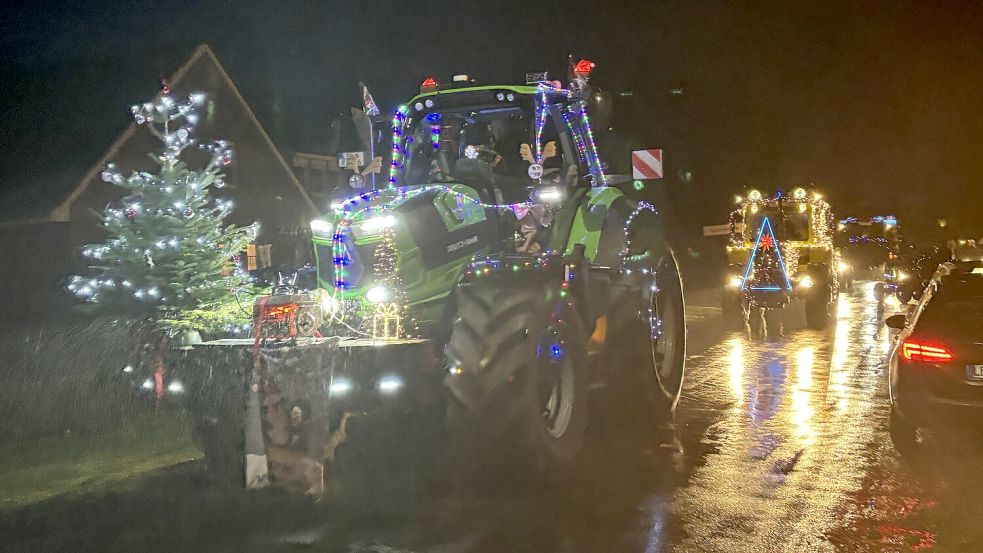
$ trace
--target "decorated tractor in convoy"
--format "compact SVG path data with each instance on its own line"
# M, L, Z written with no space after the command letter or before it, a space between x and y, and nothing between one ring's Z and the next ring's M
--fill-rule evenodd
M394 111L388 185L350 198L311 223L318 274L317 300L324 323L317 335L343 335L342 343L370 344L375 353L410 345L428 345L439 357L436 383L446 401L446 426L452 449L470 458L458 465L477 468L490 459L519 460L527 473L561 472L571 467L582 441L588 419L588 389L605 388L619 395L618 404L630 407L638 423L670 416L681 391L685 353L684 305L678 268L654 206L627 198L618 185L632 186L629 176L608 174L596 143L590 113L594 96L587 82L593 63L576 63L568 86L535 74L526 85L478 86L462 75L445 85L427 78L418 95ZM386 374L395 368L363 365L332 375L331 394L356 396L359 389L382 390L382 381L364 375ZM277 303L268 299L263 313L275 313L274 328L284 336L301 329ZM402 373L406 390L420 389L405 381L426 375Z
M723 294L723 317L734 328L747 326L754 335L781 334L785 309L796 300L803 302L808 327L818 329L826 328L834 319L839 283L837 272L840 265L839 253L833 242L834 220L828 204L817 193L796 187L789 196L779 192L768 198L756 190L749 191L745 197L738 198L738 206L731 214L731 236L727 251L729 267Z
M836 245L841 249L842 257L839 269L841 284L845 289L850 287L854 280L870 280L879 281L880 285L875 285L875 293L880 300L898 285L894 278L893 270L901 254L902 238L897 219L891 215L865 218L847 217L838 221L835 239Z

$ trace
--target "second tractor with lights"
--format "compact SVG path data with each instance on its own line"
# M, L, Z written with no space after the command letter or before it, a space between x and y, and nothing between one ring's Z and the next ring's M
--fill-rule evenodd
M838 269L841 263L838 250L833 243L833 216L829 206L818 193L796 187L789 196L780 192L768 197L756 189L738 199L738 206L731 214L731 237L727 249L729 268L723 293L723 311L725 319L734 327L748 326L754 334L781 333L782 311L795 300L801 300L804 305L807 324L810 328L823 329L833 322L839 287Z

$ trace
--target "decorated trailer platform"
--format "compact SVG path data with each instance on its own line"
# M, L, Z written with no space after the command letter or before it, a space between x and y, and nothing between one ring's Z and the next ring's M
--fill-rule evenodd
M311 337L282 342L266 342L249 339L224 339L204 342L185 352L177 369L186 389L186 403L195 420L195 435L205 452L208 471L213 476L232 485L256 488L274 484L320 497L331 482L330 472L337 448L347 440L349 421L361 417L404 418L416 412L433 412L442 400L440 367L430 341L419 339L381 340L343 337Z

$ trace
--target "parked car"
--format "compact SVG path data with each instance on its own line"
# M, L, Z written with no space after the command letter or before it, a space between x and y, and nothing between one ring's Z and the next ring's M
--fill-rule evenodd
M919 427L942 427L957 428L979 426L983 421L983 292L983 266L977 263L964 264L948 262L941 265L926 287L917 305L909 315L894 315L885 320L888 327L901 331L889 357L889 387L891 407L891 437L896 447L903 455L913 453L920 445Z

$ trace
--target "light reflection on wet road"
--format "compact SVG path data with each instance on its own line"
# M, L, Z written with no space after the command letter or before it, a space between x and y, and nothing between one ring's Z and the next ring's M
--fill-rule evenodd
M840 297L838 319L832 333L796 329L776 341L752 341L742 336L732 336L707 351L705 364L693 366L685 403L681 406L679 422L685 424L689 404L715 409L723 415L707 428L704 439L712 449L684 486L673 497L673 514L681 523L685 534L675 549L687 551L812 551L830 548L823 535L835 524L836 508L845 495L860 488L869 460L866 454L874 440L886 438L878 430L887 414L887 399L884 393L883 358L889 342L875 305L860 294Z
M822 333L793 325L783 338L755 342L740 333L723 331L718 308L690 305L690 355L686 385L674 425L653 438L633 434L605 416L592 419L579 478L559 494L525 490L468 496L455 494L397 495L365 490L364 496L385 498L364 508L326 501L319 504L273 492L224 494L201 487L200 466L186 467L104 496L54 501L0 520L0 541L13 551L41 551L67 545L74 551L316 551L371 553L704 551L711 552L901 551L983 551L983 490L975 471L983 453L978 437L951 450L932 450L923 463L901 464L888 439L884 360L891 340L867 285L841 297L835 327ZM396 471L382 470L372 477L383 481Z

